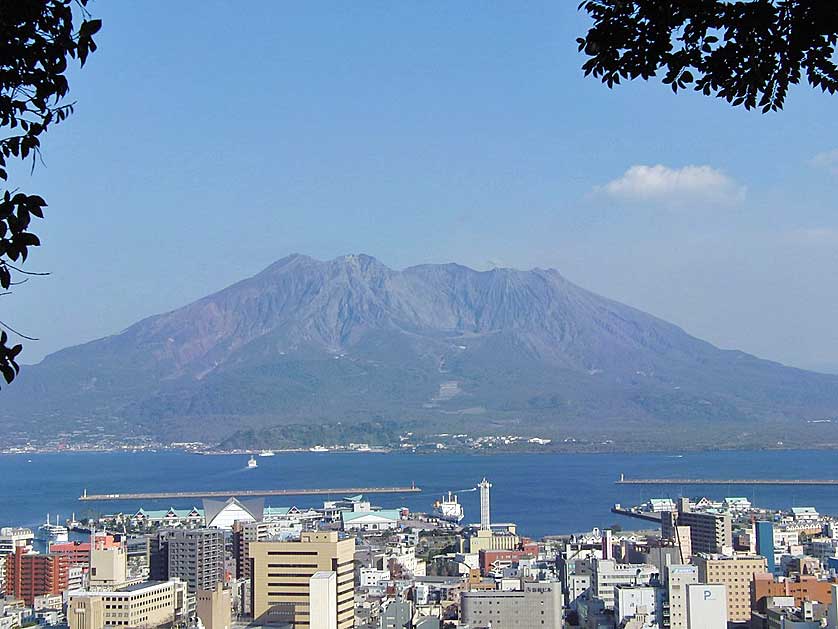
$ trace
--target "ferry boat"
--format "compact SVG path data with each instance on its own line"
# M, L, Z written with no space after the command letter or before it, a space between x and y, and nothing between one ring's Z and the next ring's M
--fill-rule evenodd
M439 519L450 522L457 523L461 522L464 518L464 511L462 506L458 501L457 495L449 491L446 498L444 495L441 500L435 501L434 506L433 515Z
M253 457L252 454L247 463L247 467L250 468L256 468L257 466L257 462L254 456Z
M261 457L271 457L275 456L275 453L271 450L264 450L258 455Z
M50 524L49 514L47 514L46 522L38 528L37 539L46 543L57 542L67 542L69 539L69 533L68 528L59 524L59 516L56 516L56 524Z
M325 447L320 445L317 445L308 449L311 452L319 452L317 453L329 452L329 449Z

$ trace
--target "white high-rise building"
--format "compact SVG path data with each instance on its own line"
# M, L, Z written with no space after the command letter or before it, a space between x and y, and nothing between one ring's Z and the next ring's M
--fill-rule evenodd
M698 566L673 564L666 566L669 607L669 617L670 629L688 629L687 622L687 587L698 583Z
M636 625L641 623L643 627L652 626L660 627L662 623L662 614L663 592L662 588L651 586L616 585L614 589L615 604L614 611L615 619L619 627L628 621L634 620Z
M310 629L337 629L337 573L333 571L320 571L311 576L309 582L309 590Z
M613 610L615 605L615 585L648 585L653 578L658 575L658 567L648 564L624 564L611 560L596 558L592 562L591 593L602 601L605 609Z
M17 546L22 548L32 547L34 540L34 535L31 529L16 527L3 527L0 531L0 555L15 554Z
M484 477L478 486L480 490L480 529L487 531L491 530L490 515L490 488L493 486Z
M687 596L687 626L691 629L725 629L728 623L727 602L727 587L722 584L691 584L686 586Z
M828 620L827 627L830 629L838 629L838 585L832 583L831 588L832 601L830 604L828 609L827 622Z

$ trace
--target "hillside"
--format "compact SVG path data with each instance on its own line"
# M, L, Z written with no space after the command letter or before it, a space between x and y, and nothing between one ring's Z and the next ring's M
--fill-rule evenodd
M119 334L57 352L24 372L3 394L4 431L78 429L81 433L146 434L166 439L222 440L237 432L291 424L347 424L388 420L431 429L538 432L557 437L646 439L652 445L679 438L696 439L712 430L727 440L744 431L782 434L810 419L838 415L838 377L790 368L740 352L721 350L660 319L586 291L551 270L496 269L482 273L456 264L415 266L398 272L363 254L323 262L295 254L277 262L260 273L177 310L142 320Z

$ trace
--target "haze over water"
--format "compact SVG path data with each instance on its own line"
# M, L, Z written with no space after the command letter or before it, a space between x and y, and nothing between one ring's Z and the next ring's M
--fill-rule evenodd
M828 451L730 451L675 454L541 454L459 455L278 453L275 457L258 457L259 468L247 469L245 455L198 456L179 452L107 453L67 453L0 456L0 490L6 498L0 505L0 526L19 525L34 526L43 521L48 512L66 517L87 515L89 511L108 513L136 511L139 507L154 508L200 506L200 500L105 502L82 503L76 500L85 488L91 493L261 489L369 486L406 486L414 482L424 491L416 495L371 495L372 503L387 507L406 506L415 511L430 511L433 503L444 491L470 489L485 475L492 483L492 520L498 522L517 522L521 534L536 537L552 534L578 532L618 523L624 528L643 528L645 523L609 513L615 501L629 506L656 497L684 495L713 497L744 496L760 507L814 506L823 514L838 514L838 492L835 487L759 486L672 486L650 487L613 484L622 472L628 477L800 478L838 478L838 457ZM266 498L266 504L277 506L322 506L325 495ZM468 523L480 520L477 492L460 492Z

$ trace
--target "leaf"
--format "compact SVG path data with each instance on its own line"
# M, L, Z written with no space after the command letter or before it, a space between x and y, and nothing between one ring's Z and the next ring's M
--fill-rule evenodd
M91 36L97 33L101 29L102 25L102 19L85 20L80 28L85 29L84 32L87 36Z
M17 236L16 240L26 246L40 246L40 241L37 235L33 233L29 232L23 232Z

